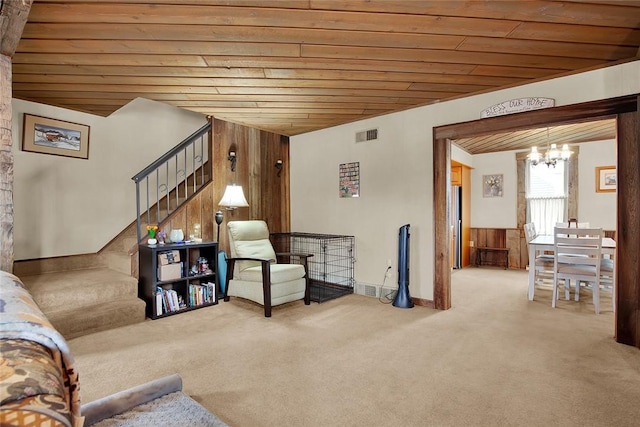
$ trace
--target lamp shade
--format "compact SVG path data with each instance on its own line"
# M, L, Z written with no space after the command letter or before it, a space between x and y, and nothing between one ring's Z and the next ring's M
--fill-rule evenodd
M219 206L230 208L244 207L248 207L249 205L244 195L242 187L234 184L227 186L222 198L219 203Z

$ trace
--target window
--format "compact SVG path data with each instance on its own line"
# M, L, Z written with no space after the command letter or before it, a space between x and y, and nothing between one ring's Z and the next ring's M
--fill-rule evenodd
M567 185L568 168L566 161L559 161L555 167L545 167L544 163L533 167L527 160L526 165L526 190L527 212L527 222L534 222L537 234L553 234L553 228L557 222L566 222L568 208Z

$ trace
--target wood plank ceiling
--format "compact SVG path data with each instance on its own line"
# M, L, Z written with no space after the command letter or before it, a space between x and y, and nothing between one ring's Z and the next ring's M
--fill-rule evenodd
M470 138L458 139L454 141L456 145L471 154L477 154L516 150L530 150L531 147L536 146L542 154L547 151L548 145L555 143L559 148L564 144L576 144L588 142L609 140L617 138L616 118L606 119L588 122L557 125L551 125L546 128L536 128L496 134L484 135Z
M575 0L561 1L273 0L35 0L13 61L13 97L105 116L139 96L230 121L286 135L293 135L382 114L599 67L637 58L640 45L640 1Z

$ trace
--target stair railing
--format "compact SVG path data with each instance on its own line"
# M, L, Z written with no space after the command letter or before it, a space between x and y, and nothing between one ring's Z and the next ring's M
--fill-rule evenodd
M158 225L183 204L192 195L200 188L212 180L212 174L210 157L211 126L209 122L172 149L156 160L133 177L136 187L137 238L139 243L147 234L146 226L153 224Z

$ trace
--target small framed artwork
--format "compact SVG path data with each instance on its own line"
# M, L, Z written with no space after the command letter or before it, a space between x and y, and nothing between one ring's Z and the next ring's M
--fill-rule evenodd
M617 185L617 175L616 166L602 166L600 167L596 167L596 192L615 192Z
M84 159L88 159L89 147L89 126L60 120L42 117L28 114L24 114L24 120L22 146L23 151L79 158Z
M495 174L493 175L483 175L483 197L503 197L503 174Z
M339 164L339 194L341 198L355 198L360 196L360 177L359 162L354 162L350 163Z

